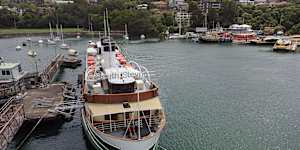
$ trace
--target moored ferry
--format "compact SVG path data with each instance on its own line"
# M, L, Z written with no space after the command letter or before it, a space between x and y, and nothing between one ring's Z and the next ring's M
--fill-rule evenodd
M0 99L9 97L15 95L20 92L24 90L25 88L24 82L24 78L27 72L23 71L21 67L21 64L17 63L5 63L0 56ZM1 104L2 102L2 101L0 102Z
M86 62L86 67L83 85L83 97L85 101L82 111L82 121L84 130L89 140L96 149L113 150L151 150L157 148L159 138L166 121L164 111L158 93L158 86L150 80L149 74L146 68L134 62L128 62L118 45L108 36L95 43L90 42L87 49Z
M292 41L289 39L281 39L279 40L275 43L273 47L273 51L282 52L296 52L297 48L297 43Z

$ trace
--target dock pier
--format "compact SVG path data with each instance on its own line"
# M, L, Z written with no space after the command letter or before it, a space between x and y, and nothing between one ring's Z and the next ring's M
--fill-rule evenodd
M50 84L53 79L63 63L64 55L60 54L53 58L50 62L41 73L32 73L27 75L23 81L26 86L25 91L21 94L10 98L0 109L0 150L4 150L7 149L8 145L11 141L22 125L24 121L29 120L38 120L56 117L59 114L54 111L50 110L56 110L56 106L57 107L64 103L64 95L66 88L65 89L66 84Z

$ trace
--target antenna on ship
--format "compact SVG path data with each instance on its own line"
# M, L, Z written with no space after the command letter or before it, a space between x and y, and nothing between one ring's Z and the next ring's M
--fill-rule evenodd
M107 35L107 32L106 29L107 31L106 26L106 13L104 11L104 37L108 36Z
M111 68L111 62L112 64L111 59L111 54L112 50L111 39L110 28L108 20L108 12L106 7L106 18L107 28L109 43L109 65Z

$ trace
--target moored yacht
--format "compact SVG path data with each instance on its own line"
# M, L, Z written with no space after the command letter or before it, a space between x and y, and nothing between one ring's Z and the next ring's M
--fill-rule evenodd
M250 28L253 28L249 25L245 25L247 24L240 25L234 24L229 27L229 30L232 34L232 42L235 43L241 44L250 43L250 41L258 39L257 38L257 36L255 32Z
M84 130L89 140L96 149L113 150L152 150L157 148L158 140L165 125L165 117L162 105L158 95L158 87L150 79L149 73L145 67L141 66L134 62L128 62L116 43L111 40L110 35L97 42L95 46L91 41L87 49L86 62L86 69L82 86L83 90L83 97L85 101L84 107L82 110L82 121Z

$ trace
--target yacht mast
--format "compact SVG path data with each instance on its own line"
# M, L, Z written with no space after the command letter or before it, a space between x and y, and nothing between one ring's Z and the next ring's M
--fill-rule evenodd
M182 22L181 18L182 16L181 10L180 8L179 17L180 22L179 25L179 35L181 35L181 33L182 31L181 32L182 28L181 30L182 26Z
M127 25L126 23L125 25L125 36L127 37L128 36Z
M61 35L62 42L64 45L64 39L63 34L62 25L60 25Z
M57 38L59 35L59 31L58 24L56 24L56 34Z
M53 34L51 24L49 21L49 26L50 36L50 40L53 40Z

